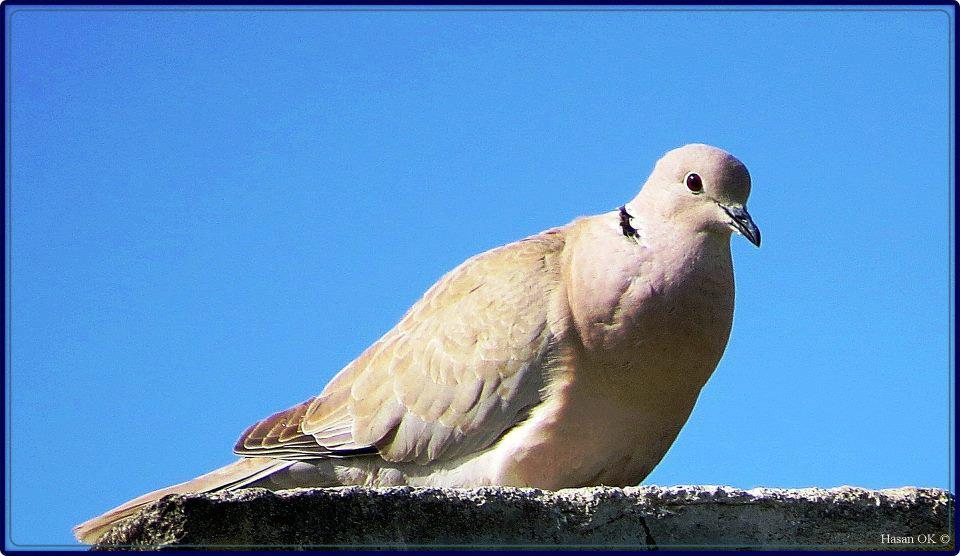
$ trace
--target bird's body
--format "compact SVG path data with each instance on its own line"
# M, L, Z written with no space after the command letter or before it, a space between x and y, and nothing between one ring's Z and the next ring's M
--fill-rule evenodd
M730 225L759 243L759 236L744 209L750 178L742 164L723 150L695 144L667 153L639 195L618 211L587 217L471 258L438 281L393 328L333 378L319 396L255 424L243 434L234 450L245 459L186 483L146 495L77 527L77 537L90 543L113 522L169 492L200 492L255 486L271 488L344 485L464 487L498 485L551 489L595 485L629 485L641 482L665 454L689 416L701 390L723 354L733 322L734 286L730 247ZM702 196L701 174L707 177L710 196ZM722 213L739 222L720 222Z

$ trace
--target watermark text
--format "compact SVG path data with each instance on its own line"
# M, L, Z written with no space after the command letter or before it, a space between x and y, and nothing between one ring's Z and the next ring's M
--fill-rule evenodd
M950 535L943 533L928 533L904 536L884 533L880 537L881 544L923 545L949 544L950 540Z

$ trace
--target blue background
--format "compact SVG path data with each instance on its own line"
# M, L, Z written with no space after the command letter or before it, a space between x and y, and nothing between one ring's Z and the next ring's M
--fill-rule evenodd
M388 329L437 278L471 255L584 215L610 210L633 197L661 153L688 142L707 142L730 150L748 165L755 184L749 207L763 232L762 250L734 237L738 294L735 323L727 352L679 439L646 483L793 487L842 485L951 487L952 357L950 335L952 15L943 10L849 10L423 11L37 10L7 7L9 253L7 543L72 545L70 526L144 492L184 480L233 460L231 446L246 425L318 393L330 377Z

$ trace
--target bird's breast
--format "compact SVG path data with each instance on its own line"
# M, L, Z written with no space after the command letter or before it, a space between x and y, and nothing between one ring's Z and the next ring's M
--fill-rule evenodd
M640 246L632 256L613 257L596 276L597 269L573 282L575 289L570 297L571 311L585 354L595 360L615 365L640 361L642 366L658 363L668 368L685 369L691 373L704 364L712 371L726 344L733 318L734 282L728 242L697 241L688 245Z
M608 328L601 342L590 350L591 355L601 361L608 359L615 364L625 358L634 363L637 372L678 372L689 376L712 372L723 353L728 339L733 317L734 293L732 270L722 259L711 261L694 261L671 274L653 273L635 276L620 301L619 320L614 327Z
M596 485L627 485L639 483L658 464L688 418L701 389L721 358L728 338L733 316L733 280L728 243L696 244L645 252L638 246L634 257L587 253L573 254L568 296L572 320L559 344L565 346L554 370L545 401L531 415L527 421L504 438L503 483L554 488ZM605 257L602 266L583 260L591 256Z

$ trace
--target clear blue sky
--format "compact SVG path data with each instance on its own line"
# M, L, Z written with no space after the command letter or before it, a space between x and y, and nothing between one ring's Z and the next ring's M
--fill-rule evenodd
M687 142L708 142L732 151L748 165L755 183L749 207L764 235L761 250L739 237L733 244L738 293L733 332L725 356L675 445L646 483L792 487L951 485L950 182L951 15L939 10L510 12L506 11L46 11L8 8L10 103L7 243L13 271L9 337L7 543L72 544L71 526L141 493L195 476L230 461L234 441L248 424L318 393L332 375L386 331L437 278L471 255L584 215L607 211L633 197L661 153Z

